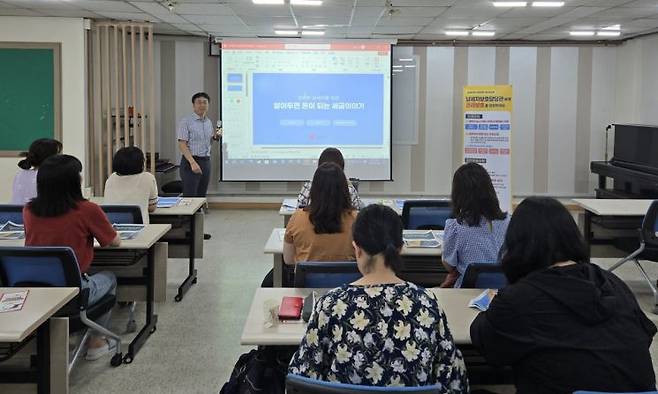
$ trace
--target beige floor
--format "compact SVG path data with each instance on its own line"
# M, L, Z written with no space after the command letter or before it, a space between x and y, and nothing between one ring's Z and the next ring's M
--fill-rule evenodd
M205 243L204 258L198 262L199 280L180 304L172 301L178 285L185 277L187 266L186 260L171 260L169 264L167 302L157 306L159 318L157 331L147 342L132 364L113 368L109 366L109 358L91 362L82 361L71 374L71 392L75 394L98 393L216 393L228 378L238 356L251 348L238 345L240 336L253 291L271 267L271 257L262 253L263 246L273 227L282 226L282 220L275 211L255 210L223 210L210 212L206 219L206 231L214 237ZM651 301L650 292L634 268L630 265L620 270L620 274L637 294L643 306L650 311ZM120 333L125 327L125 310L117 310L114 315L113 326ZM651 277L658 278L658 266L648 265ZM654 359L658 356L658 345L655 340L651 348ZM602 266L609 266L611 260L598 260ZM138 320L143 314L143 304L137 311ZM130 337L126 335L124 343L128 343Z

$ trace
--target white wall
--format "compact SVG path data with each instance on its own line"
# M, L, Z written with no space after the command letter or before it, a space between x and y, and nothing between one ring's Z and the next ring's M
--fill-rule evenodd
M616 85L617 89L615 119L615 123L637 123L658 125L658 74L658 36L655 35L629 41L617 50L617 62Z
M87 162L86 146L87 136L86 127L85 59L84 32L83 19L73 18L10 17L0 16L0 42L61 42L62 96L62 140L64 147L64 152L78 157L83 163ZM18 159L10 158L0 158L0 193L0 201L9 201L11 194L11 183L17 168Z

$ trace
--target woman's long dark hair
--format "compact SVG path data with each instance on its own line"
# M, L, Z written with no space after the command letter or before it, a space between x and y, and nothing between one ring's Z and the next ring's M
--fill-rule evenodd
M505 219L506 215L500 208L498 199L493 186L490 176L485 168L475 163L467 163L458 168L453 177L451 197L454 216L460 224L466 223L469 226L479 226L482 216L489 221Z
M543 197L531 197L523 200L515 210L510 221L506 234L505 241L501 250L502 262L502 268L510 283L514 283L532 272L544 269L558 262L572 261L578 263L589 262L589 257L587 248L580 232L573 218L566 208L555 199Z
M401 267L400 249L403 247L403 227L402 222L398 214L390 208L382 205L372 204L361 210L358 215L353 225L352 233L354 242L369 255L372 256L382 253L384 257L385 265L397 273Z
M28 205L29 210L36 216L45 217L53 217L62 215L68 212L72 209L76 209L79 202L84 200L81 189L81 178L82 164L76 157L68 155L56 155L48 158L41 165L37 174L37 196Z
M42 138L34 141L30 144L29 150L26 154L26 158L18 162L18 165L21 169L28 170L33 167L39 167L46 158L61 153L62 147L62 143L58 140L46 138Z
M316 234L328 234L341 232L342 226L342 217L345 211L352 209L352 206L346 177L340 167L334 163L327 162L322 164L316 169L312 182L310 193L310 204L306 209L309 213L310 220L313 225Z

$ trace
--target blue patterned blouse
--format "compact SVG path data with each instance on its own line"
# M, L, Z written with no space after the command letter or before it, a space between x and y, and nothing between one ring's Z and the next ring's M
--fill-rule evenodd
M326 381L375 386L418 386L439 384L442 388L441 393L457 393L468 392L468 383L461 353L455 346L444 313L439 307L434 293L410 283L363 286L346 285L332 290L317 300L302 343L292 359L289 368L290 373Z

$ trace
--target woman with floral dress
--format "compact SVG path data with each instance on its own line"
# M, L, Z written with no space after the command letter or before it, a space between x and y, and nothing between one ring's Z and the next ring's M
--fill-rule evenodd
M469 392L466 372L460 351L455 346L445 316L432 292L400 279L394 274L401 264L399 252L402 246L402 225L398 216L392 209L379 205L371 205L360 212L353 226L353 243L359 269L364 276L354 283L331 290L316 302L305 336L289 367L290 373L326 381L373 386L411 386L440 385L440 393L456 393Z

